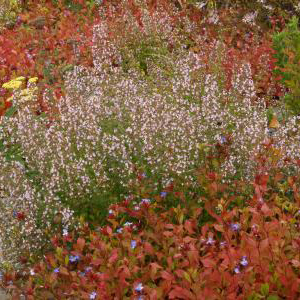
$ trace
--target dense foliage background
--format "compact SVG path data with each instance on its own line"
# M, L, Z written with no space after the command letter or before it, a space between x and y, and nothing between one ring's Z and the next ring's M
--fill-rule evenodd
M45 0L41 1L3 1L0 7L0 97L1 113L0 136L0 198L1 285L13 299L160 299L295 299L300 297L299 269L300 265L300 249L299 222L300 216L299 175L300 158L299 105L299 1L217 1L151 0L95 1Z

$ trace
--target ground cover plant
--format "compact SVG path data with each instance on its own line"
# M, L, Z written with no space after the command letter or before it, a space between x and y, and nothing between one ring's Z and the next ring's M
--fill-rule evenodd
M15 76L4 84L5 99L11 106L1 121L0 140L1 188L2 192L0 230L2 252L3 286L17 297L22 293L29 299L61 298L72 299L130 298L171 299L218 299L222 297L230 299L278 299L299 296L299 234L299 129L298 118L280 98L289 90L295 94L292 85L286 89L273 70L284 67L275 55L290 55L291 51L279 53L271 37L279 29L274 16L273 28L259 40L262 34L258 26L242 21L236 34L228 29L236 17L228 17L229 10L219 11L217 19L197 5L174 1L103 1L99 7L99 22L87 29L87 45L91 45L89 66L80 63L71 67L63 76L64 93L55 98L50 89L40 98L39 82L47 80L48 87L55 83L46 76ZM182 243L162 228L166 226L173 228L188 246L173 254L173 243ZM129 230L132 237L123 235L119 225L130 221L139 231ZM129 264L130 248L138 254L137 265ZM177 269L175 260L190 253ZM143 249L141 235L151 239ZM60 1L59 8L63 16L65 3ZM92 278L94 283L87 283L84 273ZM46 108L43 113L39 108L41 101ZM298 19L292 19L294 31ZM160 270L161 274L151 270L151 266ZM153 248L162 251L155 256ZM45 0L49 12L52 6ZM114 230L120 234L115 240ZM84 272L85 268L90 268L91 273ZM38 61L34 68L41 68Z

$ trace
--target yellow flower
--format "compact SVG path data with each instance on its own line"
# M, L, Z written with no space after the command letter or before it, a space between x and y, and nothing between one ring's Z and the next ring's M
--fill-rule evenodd
M18 89L22 87L23 83L23 81L26 79L23 77L19 77L3 84L2 87L2 88L9 89Z
M31 78L28 80L30 83L34 83L38 81L38 77L33 77L35 78Z
M20 81L24 81L26 78L22 76L16 78L13 80Z

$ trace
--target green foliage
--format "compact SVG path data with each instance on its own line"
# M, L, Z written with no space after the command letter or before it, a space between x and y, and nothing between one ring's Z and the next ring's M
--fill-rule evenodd
M274 71L275 74L281 76L281 82L289 89L289 93L285 95L284 99L286 106L293 115L300 115L300 67L299 63L300 59L300 33L298 25L298 17L293 17L289 23L284 31L274 34L273 39L273 47L276 52L273 56L277 59L276 64L276 68Z

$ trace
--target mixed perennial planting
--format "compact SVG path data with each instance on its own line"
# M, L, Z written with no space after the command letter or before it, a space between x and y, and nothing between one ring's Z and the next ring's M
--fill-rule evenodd
M274 64L267 42L255 44L252 34L248 33L247 46L237 55L230 45L232 37L223 32L210 31L202 26L206 22L213 27L226 18L216 12L218 1L210 1L210 18L199 21L204 6L188 4L184 1L122 1L117 3L105 1L99 4L99 22L88 33L92 63L74 65L64 71L64 94L53 92L49 84L40 100L39 77L29 78L18 76L2 85L5 94L11 93L5 102L10 107L0 121L0 237L2 254L3 286L13 291L14 297L25 295L30 299L58 298L63 299L128 299L132 297L155 299L218 299L222 297L228 299L276 299L299 296L299 185L300 147L299 116L279 101L273 108L269 95L262 99L256 89L265 82L265 90L277 94L279 85L272 83ZM292 89L293 101L297 102L296 90ZM252 46L254 55L246 54ZM240 40L236 40L236 47L240 49ZM59 8L63 10L63 3L59 0ZM79 60L81 50L75 54ZM293 19L295 31L297 19Z

